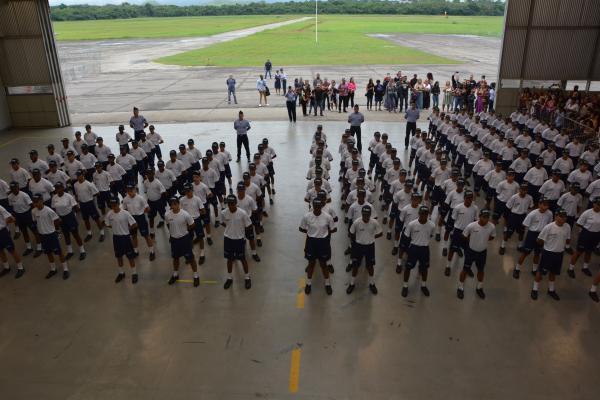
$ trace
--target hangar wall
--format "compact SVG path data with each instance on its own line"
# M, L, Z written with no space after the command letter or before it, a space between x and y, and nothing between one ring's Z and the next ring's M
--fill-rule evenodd
M0 131L7 129L11 126L11 122L7 103L6 98L5 90L1 90L4 86L0 76Z
M0 61L0 79L5 93L12 127L62 127L70 124L67 102L50 19L48 0L0 0Z
M567 89L570 81L578 81L581 91L600 84L600 59L599 53L600 19L600 0L507 0L505 12L505 25L499 70L499 88L497 94L496 110L505 113L513 110L520 90L526 87L549 87L553 82Z

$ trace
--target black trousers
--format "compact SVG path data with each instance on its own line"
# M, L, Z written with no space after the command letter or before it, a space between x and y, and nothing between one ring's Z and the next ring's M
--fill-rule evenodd
M286 103L289 120L291 122L296 122L296 106L295 101L287 101Z
M361 134L361 127L359 126L350 126L350 131L352 135L356 137L356 142L357 148L359 151L360 152L362 151Z
M409 145L409 143L410 137L415 135L416 133L416 122L407 122L406 125L405 145L406 149Z
M250 160L250 156L249 143L247 134L242 134L244 135L237 135L237 160L239 160L241 156L242 144L244 146L246 154L248 160Z

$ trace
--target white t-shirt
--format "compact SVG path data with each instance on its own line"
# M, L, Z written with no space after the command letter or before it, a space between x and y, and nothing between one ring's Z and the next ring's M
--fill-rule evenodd
M15 213L24 213L30 210L31 208L32 201L30 197L27 193L20 191L16 196L12 193L9 194L8 197L9 204Z
M93 173L93 181L97 189L102 192L110 191L110 184L113 180L112 175L107 172L103 170L100 173L96 172Z
M201 216L201 212L204 208L204 204L200 198L194 195L190 199L187 195L180 198L179 201L182 209L186 211L194 220Z
M84 154L80 154L80 158L79 160L83 165L86 169L90 169L94 168L97 159L93 154L88 152L88 153Z
M132 215L128 211L120 209L116 214L112 209L106 214L105 221L106 226L111 227L114 235L130 235L130 227L136 223L136 222Z
M64 164L64 168L68 176L72 179L76 179L77 175L76 174L78 170L85 170L84 166L79 160L75 159L72 161L66 160Z
M487 249L489 239L495 237L496 235L495 225L489 222L484 226L480 225L478 221L469 223L463 231L463 236L469 238L469 248L474 251L479 252L483 251Z
M543 184L539 190L539 193L549 200L556 200L560 198L561 193L565 191L565 186L562 180L555 182L551 179L549 179Z
M7 221L11 216L11 215L4 207L0 206L0 230L1 230L7 227L8 223Z
M145 210L148 206L146 199L136 193L133 197L127 195L123 198L122 203L122 209L127 211L134 216L139 216L144 214Z
M74 186L74 190L76 195L79 202L84 203L88 202L93 200L95 195L100 193L94 184L86 180L82 182L75 182Z
M335 229L335 224L331 215L322 212L317 216L312 211L305 214L302 218L300 224L300 228L307 231L308 237L315 238L325 238L329 236L329 231Z
M157 201L161 199L162 195L166 191L162 183L157 179L153 179L153 182L146 179L144 182L144 189L147 197L149 201Z
M128 154L117 156L115 161L126 171L130 170L137 164L136 160L132 155L127 153Z
M566 211L569 217L574 217L577 215L578 207L580 207L582 203L582 196L578 193L574 195L569 192L567 192L559 198L557 203L560 207Z
M547 225L552 222L553 218L553 214L549 209L542 213L537 209L530 212L523 221L523 225L528 228L529 231L536 232L540 232Z
M165 169L172 171L175 176L178 177L182 174L183 171L187 169L182 162L178 159L174 161L169 160L165 162Z
M253 212L257 211L257 205L253 198L247 195L245 195L243 199L241 199L237 195L238 200L237 201L237 207L243 210L250 216Z
M111 176L113 181L118 181L122 180L122 177L127 174L126 173L125 169L119 164L118 163L111 164L107 164L106 170Z
M548 179L548 175L546 169L541 167L540 168L532 167L527 172L523 179L532 185L536 186L540 186Z
M96 145L95 149L94 150L96 154L96 156L100 162L106 162L108 161L108 157L112 152L112 150L107 146L103 144L102 146Z
M571 183L578 182L580 185L580 189L585 190L588 186L592 180L592 174L589 170L584 172L582 172L582 171L578 169L573 171L568 175L568 177L567 181Z
M156 170L155 174L155 178L160 181L166 190L171 188L173 184L176 180L176 177L174 173L170 170L165 168L162 172L160 170Z
M529 210L534 205L532 197L528 194L522 197L517 193L510 198L506 204L506 206L511 212L515 214L522 215L526 214Z
M463 203L458 205L453 209L452 213L452 217L454 221L454 227L457 229L463 230L472 222L477 221L479 211L478 207L474 204L468 207Z
M376 211L372 205L365 200L362 205L357 201L356 201L350 205L347 212L347 216L350 221L354 221L362 216L362 208L366 206L371 208L371 214L372 218L376 218L377 216Z
M237 240L245 238L245 229L253 224L252 223L249 216L245 211L238 207L235 212L232 213L228 208L221 212L221 222L225 225L224 236L230 239ZM328 214L323 214L328 216L331 218Z
M17 182L19 184L19 188L24 189L27 185L28 181L31 177L29 173L26 169L20 167L16 170L10 169L10 175L11 181Z
M571 231L570 225L566 224L566 223L561 226L557 225L556 222L552 222L544 227L537 238L544 241L543 246L544 250L548 251L561 253L565 250L566 242L570 239Z
M63 193L62 197L56 194L52 197L51 205L58 215L62 217L67 215L71 213L74 207L77 206L77 202L73 196L67 193Z
M181 238L189 234L189 230L188 227L194 224L194 219L189 213L182 209L181 209L176 213L169 209L165 214L165 218L170 234L171 238L177 239Z
M47 179L54 185L59 182L63 184L64 188L69 180L68 176L64 171L60 170L57 169L55 173L50 171L46 174L46 179Z
M507 180L503 180L503 181L499 183L497 187L496 186L497 199L505 203L515 194L519 191L519 185L515 180L510 184Z
M44 206L41 210L36 207L32 209L32 217L36 224L37 230L40 234L44 234L45 235L54 233L56 230L54 222L59 219L59 217L54 210L46 206Z
M43 201L45 202L51 198L51 194L54 190L54 187L51 182L46 179L42 178L37 182L33 178L29 182L29 189L33 195L39 194L42 195Z
M406 227L404 231L405 235L410 238L412 245L421 246L428 246L432 237L433 237L436 228L435 223L430 220L428 220L423 224L420 223L418 219L409 223Z
M445 203L449 205L451 209L452 208L456 207L460 204L464 202L464 190L460 191L459 193L456 189L449 192L445 200Z
M210 189L214 189L215 187L216 182L218 182L220 177L219 175L214 169L210 168L206 169L206 171L203 167L200 171L200 174L202 178L202 182L206 184Z
M600 232L600 212L597 212L592 209L588 209L582 213L578 220L577 219L577 224L581 226L587 230L591 232Z
M192 183L193 190L194 196L198 197L202 202L203 204L206 203L208 198L211 193L211 192L207 185L202 182L201 182L197 184L196 183Z
M362 217L355 220L352 224L350 228L350 233L356 235L356 242L362 245L369 245L375 243L375 236L382 233L382 229L378 221L374 218L370 218L368 222L364 222Z

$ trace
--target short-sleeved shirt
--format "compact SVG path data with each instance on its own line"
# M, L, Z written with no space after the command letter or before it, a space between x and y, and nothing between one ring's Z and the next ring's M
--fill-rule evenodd
M95 195L99 193L99 191L96 186L92 183L86 180L82 182L77 181L74 185L74 190L76 195L79 202L85 203L93 200Z
M126 195L123 199L122 204L122 208L127 211L134 216L143 215L148 205L147 201L141 196L136 193L133 197Z
M552 222L544 227L537 238L544 241L543 247L545 251L557 252L562 253L565 249L567 240L571 239L570 238L571 232L571 226L565 223L560 227L556 222Z
M63 193L62 197L56 194L52 197L51 205L58 215L62 217L67 215L71 213L74 207L77 206L77 202L73 196L68 193Z
M109 191L110 189L110 184L113 180L113 178L111 174L103 170L100 173L96 172L93 173L93 181L99 191L104 192Z
M375 236L383 232L380 223L375 219L371 218L365 223L362 217L354 221L350 228L350 233L355 235L356 243L363 245L369 245L375 243Z
M176 213L171 210L166 212L165 217L171 237L175 239L178 239L188 235L189 231L188 227L194 224L194 219L189 213L182 209L181 209Z
M248 215L252 215L253 213L257 211L257 205L255 201L251 196L245 195L243 199L238 198L237 203L237 207L240 208L245 211Z
M230 239L236 240L245 239L245 232L246 228L252 225L249 215L245 211L238 207L235 212L231 212L228 208L221 212L221 222L225 225L224 236Z
M463 231L463 236L469 238L469 248L474 251L479 252L486 250L488 245L489 237L494 238L496 235L496 230L495 225L489 222L484 225L480 225L478 221L469 223Z
M9 204L15 213L24 213L30 210L31 208L32 201L29 195L25 192L19 191L16 195L12 193L9 194L8 197Z
M5 229L7 226L7 219L11 217L11 215L4 207L0 206L0 230Z
M160 181L164 187L166 189L170 189L175 181L176 181L176 177L174 173L170 170L168 169L164 169L163 171L157 170L155 174L156 179Z
M32 216L35 222L38 233L45 235L54 233L56 230L54 222L59 219L59 217L54 210L46 206L44 206L41 210L36 207L32 210Z
M529 231L536 232L540 232L547 225L553 221L553 215L551 211L547 210L542 213L537 209L530 212L525 218L523 222L523 225L528 228Z
M477 218L479 211L478 207L474 204L468 207L464 203L456 206L452 211L452 218L454 221L454 227L461 230L465 229L469 224L477 220Z
M31 177L29 173L26 169L20 167L16 170L11 169L10 171L10 175L11 181L17 182L19 184L19 188L24 188L26 187L28 182Z
M130 125L134 130L135 131L139 131L144 130L145 126L146 123L147 125L147 121L146 119L143 115L139 114L138 115L137 117L133 116L130 119Z
M534 203L532 197L528 194L522 197L517 193L510 198L506 204L507 208L514 214L523 215L527 213L529 209L533 207Z
M302 218L300 223L300 227L307 232L308 237L313 238L325 238L329 236L329 232L335 228L335 223L331 215L322 212L318 215L315 215L312 211L305 214Z
M153 179L152 181L146 180L144 182L144 189L147 197L149 201L157 201L162 198L162 194L166 191L162 183L157 179Z
M183 196L179 199L181 207L184 210L194 219L197 219L201 214L201 210L204 209L204 205L201 199L193 194L193 197Z
M128 211L120 209L116 214L112 209L106 215L105 220L105 224L109 227L111 227L114 235L119 235L121 236L130 234L130 227L136 223L135 219L133 217Z
M29 182L29 189L33 196L34 195L38 194L42 195L43 201L45 202L51 199L51 194L54 190L54 187L51 182L46 179L42 178L36 182L33 178Z
M418 219L409 223L406 227L404 231L405 236L410 237L411 244L417 246L428 246L432 237L433 237L436 228L435 223L429 220L422 224Z
M587 230L591 232L600 232L600 212L597 212L592 209L590 209L583 212L577 221L577 224L581 226Z

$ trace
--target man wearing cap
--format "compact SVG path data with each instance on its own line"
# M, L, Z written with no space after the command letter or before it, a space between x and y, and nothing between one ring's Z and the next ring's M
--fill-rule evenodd
M108 164L106 167L106 171L110 174L112 179L111 186L111 191L114 197L118 197L119 193L123 197L125 197L125 184L124 179L126 178L127 174L126 170L119 164L115 162L115 157L112 153L108 157Z
M53 277L57 272L54 255L58 256L63 268L63 280L67 280L70 276L68 265L60 245L57 229L60 227L60 219L56 212L49 207L45 206L41 195L35 195L33 199L34 207L31 212L32 218L36 226L43 252L47 255L48 260L50 264L50 270L46 276L46 279Z
M241 153L242 145L243 145L245 149L248 162L250 162L250 153L248 137L247 133L251 128L250 123L244 119L244 113L240 110L238 114L239 118L235 120L233 126L237 136L237 155L236 162L240 162Z
M139 257L138 244L138 232L145 240L150 252L149 258L152 262L155 258L155 253L154 242L150 234L148 223L146 215L149 211L149 207L146 199L141 196L137 193L136 186L129 184L127 187L127 194L123 199L122 204L122 208L130 213L136 222L136 228L131 230L132 240L134 253Z
M441 219L445 218L444 242L442 254L445 258L448 254L448 243L450 235L454 228L453 212L456 207L464 202L464 197L465 191L464 189L465 183L464 179L460 178L456 181L456 188L448 193L444 201L444 209L449 211L449 215L447 212L444 214L440 212L440 217Z
M110 206L108 202L111 196L111 184L113 180L112 176L104 170L101 162L97 161L95 164L95 171L92 176L92 183L95 185L99 192L96 198L98 207L103 215Z
M136 164L134 168L135 172L140 175L143 179L145 175L146 168L149 166L147 154L139 145L138 141L134 140L132 143L132 147L130 151L130 155L135 159ZM137 175L136 178L137 180Z
M148 123L145 117L139 114L139 110L136 106L133 109L133 114L130 119L129 123L130 127L134 130L134 136L135 140L139 140L139 135L143 133L145 128L148 127Z
M206 212L210 213L210 205L212 205L215 219L215 228L219 228L219 222L218 218L219 207L218 194L216 190L216 184L219 179L219 174L214 169L209 167L209 161L206 157L202 157L202 167L199 172L203 183L208 186L212 195L208 197L208 204L206 210Z
M47 147L48 154L46 157L46 161L49 165L51 161L54 161L58 167L62 166L63 164L63 159L59 154L55 153L55 148L53 144L48 144Z
M80 155L81 153L81 146L85 143L83 139L80 131L76 131L75 134L75 139L73 142L73 146L76 152Z
M256 252L256 246L262 247L262 242L260 234L260 223L257 204L255 200L250 196L246 195L246 187L243 181L240 181L237 185L237 207L245 211L249 215L253 225L248 230L246 236L249 242L252 253L252 257L256 262L260 262L260 258Z
M205 237L202 218L202 215L208 212L205 208L202 200L194 194L193 184L184 184L184 195L178 200L180 208L191 216L194 225L193 230L190 230L190 235L194 242L198 241L200 250L200 255L198 260L198 264L201 265L205 262L204 237Z
M583 212L577 221L577 225L581 228L577 243L576 251L571 257L568 274L572 279L576 276L574 271L575 265L582 254L584 255L584 260L582 272L588 276L593 276L589 268L589 264L591 257L591 252L597 247L600 242L600 197L597 197L590 200L593 205L592 208Z
M120 148L125 147L127 153L128 151L129 153L129 143L132 139L130 135L125 131L124 125L119 125L118 127L118 131L115 136L115 140L116 140L119 147Z
M29 229L36 239L37 245L34 257L41 255L41 244L38 239L35 225L31 215L32 201L30 196L19 188L19 184L14 181L10 183L10 192L8 195L8 201L15 219L15 223L22 233L26 246L23 256L27 256L33 252L29 234Z
M168 282L169 286L175 284L179 279L179 269L180 263L179 259L183 257L186 263L190 264L193 274L193 283L194 287L198 287L200 283L199 276L197 270L197 264L193 252L193 232L198 232L193 218L186 210L181 207L179 198L173 197L169 201L170 209L166 214L166 219L170 237L171 256L173 260L173 272ZM186 183L187 193L192 193L191 188ZM204 254L200 258L204 263ZM202 229L200 226L199 230L201 233Z
M232 175L230 165L229 163L232 161L231 153L226 149L226 143L222 141L219 144L219 153L223 160L225 171L225 176L227 179L229 187L229 194L232 194Z
M90 219L94 220L99 230L100 234L99 242L104 242L104 224L100 217L94 202L95 197L99 195L99 190L94 183L92 183L86 180L84 172L81 170L77 172L77 181L73 184L74 193L78 202L81 213L87 232L84 242L87 242L92 239L92 235ZM99 203L103 203L101 200Z
M145 176L146 178L143 183L144 190L148 202L149 210L148 214L149 220L150 233L153 238L155 234L154 221L157 215L161 216L161 220L158 224L157 228L161 228L164 224L166 208L166 190L160 180L156 179L154 169L150 168L146 170Z
M15 279L21 278L25 272L21 259L15 249L14 243L10 236L10 233L8 229L8 224L16 222L14 218L1 204L0 206L0 260L3 264L3 268L0 272L0 277L4 276L9 273L11 269L7 259L6 252L10 254L17 265L17 272L15 275Z
M330 214L322 213L322 201L316 198L313 202L312 210L305 214L300 222L299 231L306 234L305 248L304 249L305 257L308 261L306 284L304 290L307 295L311 293L312 283L312 278L316 262L318 259L325 281L325 289L327 294L331 295L332 291L327 264L331 257L330 235L338 230Z
M177 180L174 184L175 189L181 193L183 192L183 185L186 181L186 168L183 162L177 159L177 153L174 149L169 152L169 160L165 164L165 168L171 171Z
M122 167L125 172L124 185L132 184L137 184L137 177L136 168L137 164L136 159L127 151L129 151L128 147L122 146L120 148L120 154L115 158L116 163Z
M155 168L155 158L154 145L147 139L145 134L140 134L140 140L138 144L140 149L144 152L145 156L144 160L145 168Z
M225 185L225 172L224 159L219 155L218 148L218 144L214 141L211 146L212 149L206 150L205 155L208 161L208 166L212 169L217 173L218 178L215 182L215 193L222 207L224 207L223 202L224 196L227 196Z
M28 183L31 178L30 173L25 169L21 167L18 159L13 157L10 161L11 168L9 173L11 182L15 182L18 184L18 188L28 194L29 194Z
M543 248L540 263L540 269L536 273L531 296L532 300L537 300L538 296L539 284L543 277L542 273L548 273L549 281L548 295L556 301L561 300L555 290L555 278L560 274L562 266L563 256L567 243L569 243L571 234L571 228L566 222L567 213L561 209L557 213L554 221L543 228L537 239L538 243Z
M582 196L593 179L592 174L589 170L589 166L585 160L581 160L579 168L574 170L568 175L567 182L571 183L578 182L580 186L580 189Z
M535 204L537 204L540 195L540 191L541 187L548 178L548 174L545 168L543 168L543 159L540 157L535 160L535 165L528 170L523 179L528 185L529 194L530 194Z
M72 185L77 179L77 171L81 170L85 171L85 167L80 161L76 159L76 155L73 150L69 150L66 154L66 159L64 163L64 169L70 179L69 183Z
M475 264L477 271L477 280L476 293L481 299L485 299L485 295L483 288L484 271L486 262L488 242L493 240L496 234L495 229L495 225L489 222L490 214L489 210L485 209L480 211L478 220L468 224L462 233L463 239L466 243L465 250L465 258L464 265L459 277L457 292L457 297L462 300L464 296L464 281L471 270L472 264Z
M485 159L483 150L482 151L480 142L475 141L472 148L467 151L466 156L466 163L464 167L465 171L464 175L467 179L471 177L474 168L477 163L482 160L486 160L485 163L488 169L488 170L493 168L493 163L489 159L489 152L487 159ZM483 180L483 176L486 173L481 173L479 184ZM485 167L481 169L481 164L479 169L485 171ZM474 191L476 196L478 193L478 191Z
M450 248L448 254L448 263L444 273L446 276L450 276L454 255L455 251L461 258L463 255L463 249L464 245L463 232L466 227L472 222L477 221L479 209L473 202L473 192L469 190L465 190L464 193L463 202L451 208L452 210L451 218L453 222L452 236L450 243Z
M77 219L76 214L79 210L78 204L76 200L72 195L65 193L63 184L59 182L55 186L55 193L52 198L51 203L51 208L56 212L60 219L60 224L61 230L64 236L65 242L67 249L66 260L70 259L74 254L71 242L71 237L72 235L79 247L79 260L84 260L86 257L86 252L81 238L79 234L79 222Z
M511 197L506 204L507 212L503 237L499 251L500 256L501 255L505 254L506 241L510 239L515 230L518 234L519 243L523 240L524 231L523 222L530 210L535 206L532 198L528 193L528 185L525 183L520 185L519 192Z
M369 289L373 295L378 293L374 280L375 252L375 239L382 236L382 230L380 225L377 220L371 217L372 208L365 206L361 210L361 218L357 218L352 224L349 229L352 245L352 274L349 286L346 291L347 294L351 294L355 287L355 279L363 258L364 258L367 271L369 275Z
M160 160L157 163L157 169L155 173L155 177L161 182L164 187L166 191L166 198L170 198L174 196L176 192L177 178L171 170L165 168L165 165L164 161Z
M403 255L407 252L410 245L410 239L405 235L403 231L406 226L414 220L418 219L420 206L421 206L422 197L420 193L412 192L412 186L407 186L411 191L409 203L402 207L399 211L396 224L396 230L395 245L392 251L392 255L398 254L396 269L396 273L401 273L403 268Z
M559 170L561 175L561 180L566 182L568 177L570 173L574 168L573 161L569 158L568 153L564 152L561 157L556 160L552 166L552 170Z
M224 227L224 257L227 261L227 278L224 287L225 290L229 289L233 282L233 278L232 274L234 261L239 260L242 264L245 275L245 289L251 289L251 279L249 273L249 266L245 254L245 245L246 239L250 234L252 227L252 222L248 214L243 210L237 206L237 198L233 194L226 197L227 208L221 214L221 221Z
M69 151L72 151L77 158L78 154L73 146L69 143L69 139L64 137L61 141L62 145L62 147L60 150L60 154L63 159L66 159Z
M519 184L515 180L515 170L509 169L507 174L506 179L497 184L495 189L496 193L493 221L496 225L501 217L507 218L507 212L506 203L512 196L518 192L519 188Z
M532 251L534 253L532 273L537 271L540 259L541 247L537 240L539 234L544 227L552 222L553 218L552 212L548 210L549 206L547 199L541 198L538 204L538 208L532 211L528 214L523 222L523 226L528 229L524 241L520 249L520 255L512 275L514 279L519 279L521 269L525 260Z
M506 179L506 173L503 169L502 161L496 161L494 169L489 171L485 174L484 179L486 190L486 208L490 208L492 200L496 198L496 189L498 184ZM492 218L494 218L493 215L492 213Z
M416 123L420 116L419 111L416 107L415 101L410 103L410 108L406 110L405 116L406 122L405 145L405 150L408 148L411 135L414 136L416 131Z
M418 265L421 276L421 292L429 298L430 292L426 284L428 274L428 270L430 262L430 252L429 245L435 231L435 224L428 219L429 209L425 206L420 206L418 214L418 218L407 225L404 230L404 235L409 239L410 243L407 252L408 255L403 278L403 287L401 293L402 297L408 296L408 283L412 269Z
M54 187L51 182L46 179L41 177L41 171L35 168L32 172L32 178L29 182L29 191L33 196L37 194L41 195L46 206L50 206L50 202L52 195L54 191Z
M38 169L42 175L46 174L49 168L48 164L44 161L40 159L39 159L37 150L32 150L29 152L30 162L28 168L29 173L32 173L34 169Z
M131 230L135 228L136 224L135 220L128 211L120 209L119 199L113 197L110 201L111 208L106 215L105 220L106 226L111 228L113 233L113 246L114 254L117 260L118 266L118 273L115 279L115 283L121 282L125 277L125 273L123 267L123 257L127 257L132 274L131 278L132 284L138 283L138 275L135 263L135 251L134 253L131 237Z
M112 153L112 151L109 146L105 145L102 137L98 137L96 141L97 143L95 150L95 154L97 158L102 164L102 165L105 170L108 164L108 158Z
M90 124L86 124L85 127L85 132L83 135L83 140L88 147L89 152L95 155L95 151L96 141L98 137L92 130L92 128Z
M68 175L63 171L59 169L57 163L54 161L49 161L49 169L46 175L46 179L51 182L52 185L57 185L55 184L61 182L66 189L69 179Z
M205 183L201 181L201 175L199 171L194 171L192 178L192 186L194 195L198 197L202 202L204 210L202 214L202 225L206 232L207 243L212 246L213 242L211 236L211 221L210 212L209 199L212 195L211 191Z
M195 164L197 161L192 153L188 153L186 146L183 144L179 144L179 153L177 153L177 159L182 162L184 171L185 171L186 182L190 182L193 171L195 171Z
M579 186L577 183L573 183L570 187L570 190L562 195L558 200L556 204L559 208L564 210L567 214L567 222L571 227L573 229L578 216L582 208L583 200L583 196L579 192ZM566 252L573 255L573 251L569 245L567 245Z
M97 159L91 152L90 154L87 144L84 143L81 147L81 151L80 153L79 160L83 166L86 172L85 173L86 179L91 182L93 181L93 174L95 171L95 166Z
M150 125L149 128L149 132L146 136L146 138L153 146L153 153L155 157L159 159L157 160L162 160L162 153L161 149L160 144L164 143L164 141L162 137L155 129L154 125Z

